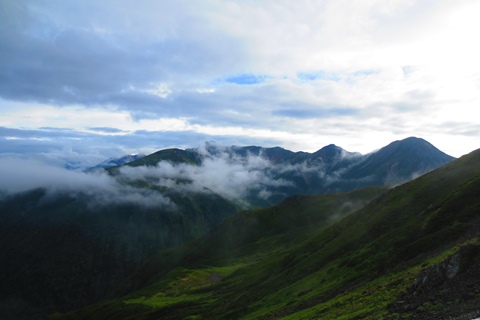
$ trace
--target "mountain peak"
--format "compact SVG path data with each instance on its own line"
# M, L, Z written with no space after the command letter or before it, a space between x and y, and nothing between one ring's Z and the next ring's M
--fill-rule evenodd
M370 154L366 160L358 166L352 170L349 177L359 177L374 173L377 178L372 177L372 181L379 179L376 183L395 184L405 182L412 178L412 173L421 174L428 172L445 164L455 159L441 151L427 141L423 139L415 137L409 137L405 139L395 141L375 152Z
M425 157L430 158L434 157L435 158L439 157L445 160L453 160L454 158L444 153L427 141L421 138L413 137L409 137L402 140L398 140L391 143L383 148L379 150L379 152L396 153L400 153L409 152L411 156L415 156L423 158Z
M427 141L421 138L415 137L412 136L401 140L397 140L387 145L387 147L390 145L398 145L408 147L420 146L424 147L426 146L433 147L433 145Z
M344 150L341 147L337 146L334 144L330 144L326 146L325 146L319 150Z
M340 147L339 147L334 144L330 144L320 149L314 153L314 155L319 156L320 156L323 158L329 158L336 157L346 151Z

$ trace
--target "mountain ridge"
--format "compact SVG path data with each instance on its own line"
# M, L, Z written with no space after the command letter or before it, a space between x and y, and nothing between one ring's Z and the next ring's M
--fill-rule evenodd
M278 147L264 148L257 146L240 147L236 146L221 146L207 142L204 148L186 149L171 149L161 150L135 161L124 164L131 167L146 166L159 166L164 160L178 166L182 164L200 166L208 159L219 157L225 158L231 163L246 161L251 157L258 157L271 162L273 166L271 167L272 175L275 179L283 179L294 182L294 186L275 188L267 188L267 192L275 195L272 202L266 202L259 199L250 199L255 203L265 206L277 203L286 197L281 194L303 194L308 195L347 191L367 186L400 184L443 165L455 159L439 150L424 139L413 137L395 141L377 151L364 155L354 152L347 151L333 144L328 145L312 153L304 152L295 152ZM290 171L281 170L275 173L275 167L282 168L294 165Z
M360 209L318 230L287 228L290 224L288 215L294 210L308 218L308 213L294 204L311 198L292 197L276 207L238 214L227 219L207 235L182 247L159 253L135 277L147 275L149 280L126 296L59 317L68 320L88 318L98 320L108 319L113 314L120 320L136 315L139 319L176 319L188 317L226 319L406 319L469 319L480 316L478 305L480 289L480 257L480 149L407 183L388 190ZM235 236L227 230L243 221L247 235L250 229L260 230L252 219L266 217L274 218L284 230L278 229L280 237L265 230L257 237L240 237L232 242L228 237ZM324 205L340 194L321 197L323 204L317 212L317 221L328 211ZM305 235L300 241L294 242L299 235ZM227 240L221 242L215 234Z
M142 154L128 154L130 155L125 155L120 157L114 158L110 158L94 166L86 168L83 172L91 172L97 170L103 169L107 169L111 167L119 166L124 164L129 163L144 157L146 155Z
M329 146L319 149L316 155L303 152L295 153L281 148L231 147L226 151L210 146L211 152L175 149L162 150L127 164L106 169L106 174L93 173L107 189L95 188L90 184L84 190L40 189L0 199L0 227L5 228L0 235L0 245L4 250L2 258L9 263L0 264L0 274L8 274L9 278L0 278L0 287L5 288L0 300L0 305L17 306L19 313L13 319L30 307L34 309L64 312L68 309L80 307L112 294L120 280L135 271L152 254L166 248L179 245L205 234L225 218L245 208L259 208L282 202L308 201L302 196L355 190L373 183L363 177L346 180L342 175L352 168L363 157L339 157L346 162L338 161L337 155L345 154L340 147ZM367 174L381 176L372 184L385 185L384 172L373 172ZM33 266L30 272L22 272L14 267L19 263ZM39 284L47 282L56 283L54 290ZM407 180L418 168L410 169ZM8 299L17 299L18 303L7 303ZM432 167L444 163L432 161ZM66 228L74 237L66 237ZM36 290L25 291L30 286ZM352 208L345 206L346 213ZM50 243L44 248L41 243ZM92 260L92 256L101 258ZM110 272L113 267L117 272ZM323 157L323 153L331 156Z
M415 166L426 171L432 170L431 161L438 161L446 163L452 160L452 157L437 151L435 147L425 140L418 138L411 137L406 139L395 141L375 152L370 154L364 163L358 165L354 174L347 174L347 178L361 176L364 171L372 171L372 169L385 171L395 169L401 172L407 171ZM394 183L401 182L387 177L386 183ZM400 161L403 162L404 168L396 168Z

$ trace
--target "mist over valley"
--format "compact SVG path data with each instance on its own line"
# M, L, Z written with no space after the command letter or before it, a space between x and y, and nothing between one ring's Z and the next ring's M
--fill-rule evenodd
M79 171L50 166L38 161L6 158L1 159L2 176L7 177L0 186L3 194L0 205L4 262L1 272L10 275L2 280L2 286L7 289L2 293L3 301L13 301L8 308L14 316L26 308L34 315L75 309L108 297L118 291L127 277L140 268L147 259L160 250L180 245L208 233L226 218L244 210L268 207L280 203L309 203L308 197L351 191L367 187L382 186L390 187L403 183L454 160L424 140L412 137L392 143L370 154L363 155L346 151L334 145L329 145L313 153L289 151L281 148L223 146L213 143L206 143L195 149L167 149L121 164ZM388 190L380 188L338 203L336 208L320 220L322 229L361 208L377 195ZM241 239L252 241L248 225L239 225L230 231ZM311 223L293 214L289 227ZM274 231L275 224L267 224L257 232ZM34 284L36 289L25 291L26 283ZM18 269L17 265L30 265L29 271ZM312 206L312 226L317 208ZM227 238L218 240L228 244Z

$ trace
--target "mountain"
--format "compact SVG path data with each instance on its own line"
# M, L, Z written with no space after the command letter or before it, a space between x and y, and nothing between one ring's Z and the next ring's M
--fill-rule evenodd
M389 146L369 155L348 152L335 145L326 146L314 153L294 152L280 148L244 147L223 147L211 143L196 149L166 149L124 164L86 174L80 178L90 183L78 190L71 186L59 188L47 187L1 197L0 202L0 289L0 315L13 314L9 319L32 319L46 313L64 312L90 304L112 295L127 276L133 273L155 252L180 245L206 234L224 219L243 209L262 208L282 202L293 212L288 224L280 223L285 226L294 226L297 213L292 203L307 201L301 196L328 194L335 192L356 190L365 186L381 186L390 181L403 181L447 162L452 159L420 139L412 138L396 142L399 152L389 151ZM331 222L366 201L339 201L338 215L330 215L326 222ZM396 170L379 170L383 165L381 161L373 162L376 157L395 164ZM265 223L261 230L274 228ZM425 159L417 162L409 162L412 158ZM303 229L307 235L315 229ZM244 234L232 228L231 233ZM311 226L319 226L314 220ZM414 144L417 148L405 147ZM328 225L322 222L320 228Z
M324 194L349 191L368 186L387 185L396 185L410 180L445 164L455 159L442 152L428 142L420 138L411 137L403 140L393 142L377 151L370 154L364 155L354 152L349 152L333 144L324 147L313 153L301 152L294 152L277 147L273 148L264 148L256 146L240 147L234 146L226 147L207 142L203 148L182 150L178 149L166 149L127 164L132 167L161 167L168 163L181 167L183 165L202 167L207 163L216 160L220 160L229 165L240 165L248 172L259 171L265 176L260 189L254 189L242 198L253 207L262 207L275 204L294 194L311 195ZM122 167L115 167L116 171ZM266 179L271 183L264 183Z
M131 167L146 166L153 166L157 165L160 161L166 161L177 164L180 163L184 163L192 165L196 165L200 164L200 159L198 154L190 150L183 150L175 148L171 148L158 151L152 154L137 160L136 160L126 164Z
M239 211L235 205L221 197L213 194L170 192L166 193L176 207L150 206L135 202L102 202L87 194L74 194L64 193L53 195L42 188L33 191L11 196L0 201L0 244L1 250L0 277L0 319L44 319L47 313L70 310L90 304L111 295L117 284L134 271L148 258L162 248L177 246L205 233L224 218Z
M98 164L97 165L86 169L85 172L91 172L96 170L105 169L113 167L118 166L131 162L135 161L144 157L146 155L140 154L129 154L131 155L127 155L117 158L111 158L104 161Z
M377 151L367 156L366 159L349 170L343 177L346 180L364 179L369 176L371 185L385 184L392 185L404 182L441 166L453 160L453 158L440 151L427 141L419 138L412 137L399 141L395 141Z
M273 319L471 319L480 316L479 300L480 286L480 149L414 180L386 191L379 189L365 189L348 193L310 197L292 197L271 208L242 212L226 219L206 235L181 247L161 252L155 256L127 281L117 298L63 315L57 314L55 319ZM346 204L358 203L360 210L355 205L345 211ZM362 206L369 198L374 200Z

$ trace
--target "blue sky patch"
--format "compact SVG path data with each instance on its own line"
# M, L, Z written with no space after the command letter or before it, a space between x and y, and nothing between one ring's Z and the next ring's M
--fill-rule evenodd
M331 73L323 71L318 71L320 72L307 73L309 72L303 72L297 73L297 77L302 80L307 81L319 80L340 81L342 78L339 74L335 73Z
M265 82L266 81L268 77L263 75L245 74L241 74L243 75L240 75L229 77L225 79L225 82L230 83L232 83L242 85L251 85Z
M303 72L297 73L297 77L301 80L306 81L322 80L333 81L339 81L343 79L347 79L350 77L354 77L367 76L378 72L374 70L361 70L351 73L339 73L322 71L316 72Z
M357 77L362 76L366 76L374 74L376 74L379 72L375 70L359 70L361 71L357 71L352 74L353 76Z

